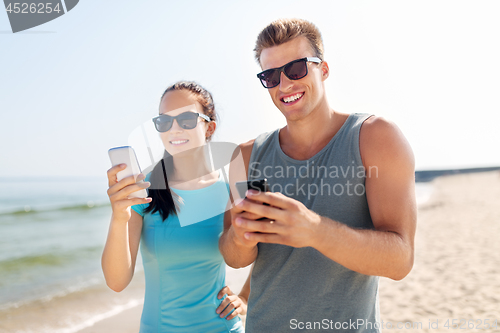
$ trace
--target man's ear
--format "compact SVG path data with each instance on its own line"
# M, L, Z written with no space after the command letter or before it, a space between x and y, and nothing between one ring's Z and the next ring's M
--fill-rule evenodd
M323 61L320 65L321 75L322 73L322 79L323 81L327 79L329 76L329 70L328 63L325 61Z

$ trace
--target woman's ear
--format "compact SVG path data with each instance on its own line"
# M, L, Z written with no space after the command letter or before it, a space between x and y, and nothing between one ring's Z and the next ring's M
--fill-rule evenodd
M208 124L207 130L206 133L206 139L210 139L210 138L213 134L214 133L217 126L215 121L210 121Z

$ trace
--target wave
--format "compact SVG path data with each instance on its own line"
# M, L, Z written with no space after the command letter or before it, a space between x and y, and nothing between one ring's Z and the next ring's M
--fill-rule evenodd
M22 209L21 207L17 207L13 209L4 211L0 211L0 216L11 215L23 215L41 213L54 211L83 210L87 210L111 205L108 201L95 202L90 200L85 203L55 205L53 206L35 206L25 205Z
M74 293L80 292L84 292L92 287L97 286L102 283L102 279L93 277L95 278L88 278L84 280L75 282L73 280L71 285L61 286L54 290L47 291L45 295L41 296L37 296L25 299L19 299L15 301L0 304L0 313L7 310L16 309L35 304L36 303L41 303L45 304L56 299L63 298Z
M88 295L84 295L85 291L78 296L87 306L87 309L76 313L71 309L76 305L69 294L54 300L50 305L38 302L20 304L18 308L4 309L5 312L14 315L8 317L7 325L17 327L16 333L76 333L93 326L97 323L108 318L115 316L129 309L140 306L144 303L143 297L132 296L127 298L120 304L113 304L108 301L100 304L97 306L87 299ZM105 291L95 288L87 292L97 297ZM51 311L41 318L40 309L48 308L50 306ZM27 322L21 322L20 316L29 317L33 317ZM21 311L24 315L18 315Z
M95 247L80 248L69 251L60 252L54 253L36 254L24 256L23 257L11 258L0 261L0 269L1 275L12 272L22 270L26 270L32 267L39 266L60 266L72 262L76 259L81 259L90 256L94 256L102 251L102 246L93 246Z
M30 266L46 265L47 266L55 266L63 264L66 261L64 256L53 254L44 254L40 255L34 255L0 261L0 271L5 272L16 270L22 268L26 268Z
M120 313L132 308L143 304L145 300L141 298L139 299L132 299L125 304L116 305L111 309L107 312L94 315L80 323L74 325L70 327L57 330L45 330L40 333L75 333L92 326L96 323L108 318L118 315Z

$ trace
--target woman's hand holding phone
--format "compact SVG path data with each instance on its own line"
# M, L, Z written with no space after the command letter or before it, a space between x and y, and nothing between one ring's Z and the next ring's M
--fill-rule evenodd
M123 164L115 165L107 171L108 183L109 187L107 193L109 197L111 204L114 218L125 222L129 221L131 214L131 205L150 203L152 199L150 197L144 198L129 198L129 195L137 191L148 188L151 184L148 182L139 182L146 177L142 174L138 175L136 179L133 175L117 181L117 173L125 169L127 165Z

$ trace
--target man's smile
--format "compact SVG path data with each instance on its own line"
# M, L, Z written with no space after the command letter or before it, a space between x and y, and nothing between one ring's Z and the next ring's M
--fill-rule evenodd
M287 96L280 99L281 101L287 105L289 105L301 99L304 94L304 92L299 92L301 93L296 93L292 95Z

